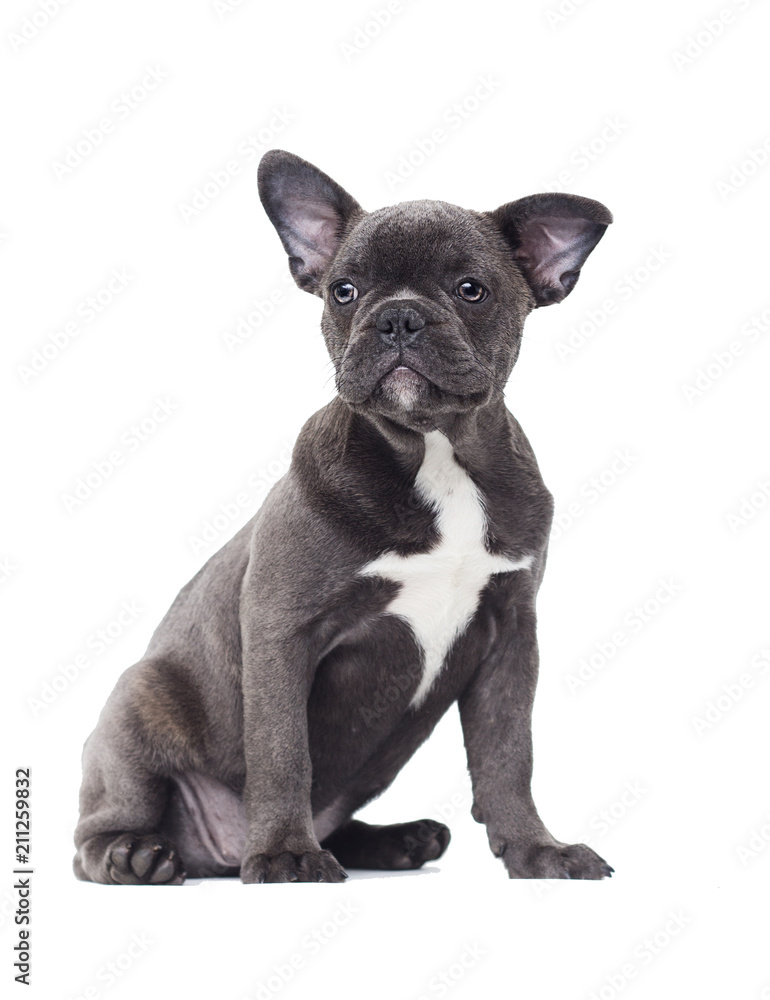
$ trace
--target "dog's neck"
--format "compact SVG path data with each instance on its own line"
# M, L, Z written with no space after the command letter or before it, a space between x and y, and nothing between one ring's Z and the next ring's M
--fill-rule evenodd
M350 410L353 417L351 432L355 433L354 427L370 429L378 435L405 465L418 467L424 455L424 435L432 431L440 431L451 443L455 453L467 467L483 466L491 448L500 450L508 436L509 417L502 392L495 392L487 403L466 411L435 414L423 427L418 424L407 425L385 416L368 411ZM334 404L349 409L347 405L338 396Z

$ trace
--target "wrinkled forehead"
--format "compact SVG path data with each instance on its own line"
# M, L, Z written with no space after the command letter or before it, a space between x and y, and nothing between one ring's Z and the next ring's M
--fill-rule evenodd
M365 276L374 272L399 280L413 275L416 269L422 272L455 272L459 275L482 266L494 267L497 258L493 228L489 221L480 215L444 202L423 200L407 202L373 212L362 219L342 246L335 262L335 271L344 270L351 276Z

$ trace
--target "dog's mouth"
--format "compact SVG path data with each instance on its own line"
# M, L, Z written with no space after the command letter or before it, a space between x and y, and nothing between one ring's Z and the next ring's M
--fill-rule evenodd
M427 378L412 367L402 364L398 364L392 368L380 378L375 388L374 395L384 401L399 409L412 410L426 399L430 392L431 384Z
M337 388L343 400L352 406L381 412L397 419L398 414L415 418L420 414L468 410L488 399L490 388L489 382L467 354L443 359L430 356L423 358L420 353L407 349L403 351L384 352L378 358L362 357L354 353L343 358L337 370Z

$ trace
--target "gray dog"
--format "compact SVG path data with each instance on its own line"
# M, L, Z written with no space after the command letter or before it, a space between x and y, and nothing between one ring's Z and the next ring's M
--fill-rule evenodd
M337 397L306 422L294 449L290 468L255 516L184 587L155 633L144 658L121 676L84 748L75 873L81 879L110 884L178 884L187 876L239 875L244 882L341 881L349 868L410 869L442 855L449 841L449 829L432 819L376 827L351 817L388 786L452 704L458 701L474 796L473 817L486 825L491 849L514 878L601 878L613 871L590 847L557 842L541 821L531 796L531 713L538 669L534 601L544 570L553 505L523 430L504 405L504 387L519 353L524 319L533 308L558 302L568 294L612 218L603 204L567 194L539 194L481 213L438 201L412 201L368 213L342 188L314 166L285 151L270 151L259 165L259 196L282 241L296 284L324 299L322 332L336 372Z

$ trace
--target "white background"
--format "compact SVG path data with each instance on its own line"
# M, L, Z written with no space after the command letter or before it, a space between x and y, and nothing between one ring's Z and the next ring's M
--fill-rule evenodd
M770 996L767 938L770 849L767 714L770 698L767 556L770 522L767 390L770 330L766 240L768 208L767 4L567 1L557 4L407 0L376 22L387 3L242 3L69 0L47 21L34 0L11 0L2 11L2 191L0 261L4 337L0 388L5 446L0 597L10 690L3 700L5 835L10 832L14 769L29 765L33 776L33 997L405 997L725 997L759 1000ZM555 537L539 604L542 668L535 713L535 797L546 823L561 840L588 839L617 870L612 880L572 884L508 881L471 817L460 729L453 710L383 798L365 811L376 822L445 816L454 833L446 858L417 874L352 878L344 886L201 884L178 889L114 888L78 883L70 872L81 746L122 669L137 660L173 596L213 551L252 515L304 420L334 393L318 327L321 303L286 282L284 253L257 200L256 163L241 144L251 136L316 162L368 208L427 196L482 210L554 186L604 201L616 217L567 302L533 314L507 399L531 440L565 526ZM0 868L2 980L13 988L13 849L6 838ZM107 286L114 268L131 279L89 323L87 299ZM105 461L111 473L74 506L64 496ZM230 351L224 339L253 310L251 335ZM225 521L213 544L193 542L219 513ZM91 149L83 137L108 116L112 126ZM195 198L195 192L225 170L231 181ZM152 417L158 398L175 408L162 422ZM129 428L145 420L152 432L137 444ZM97 653L99 629L111 629L110 644ZM137 87L130 113L120 95ZM124 601L138 608L115 624Z

